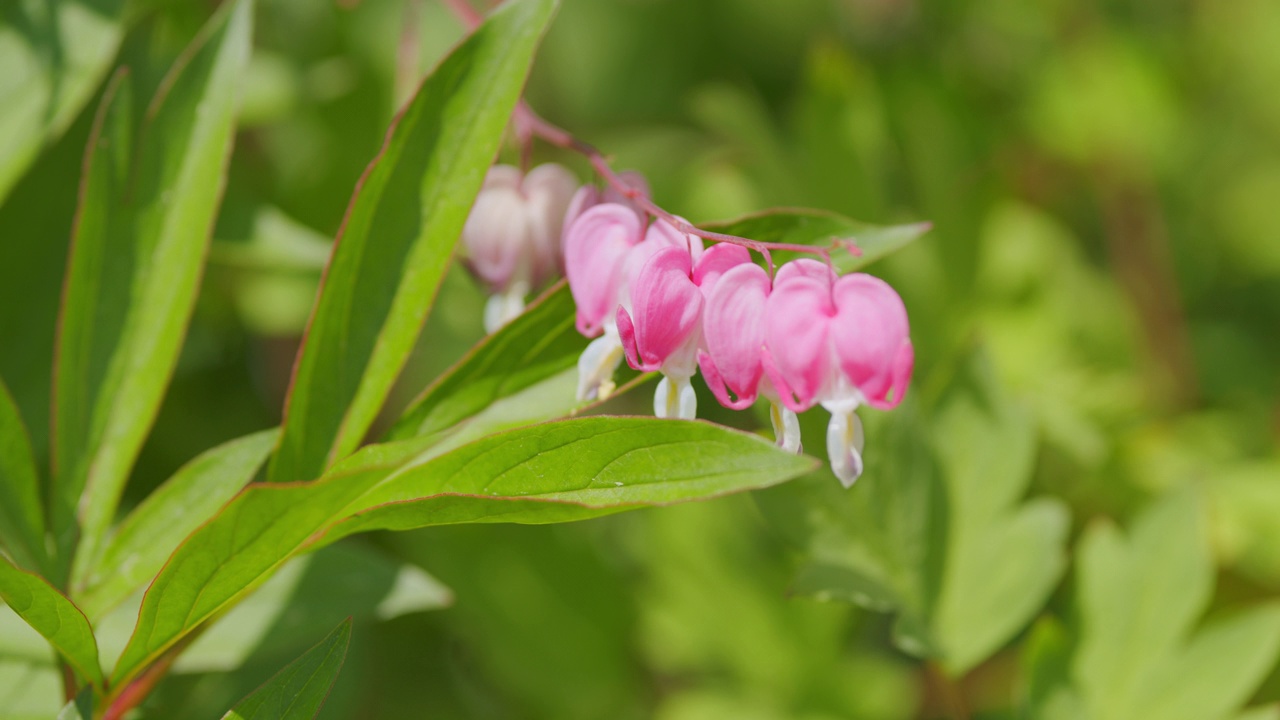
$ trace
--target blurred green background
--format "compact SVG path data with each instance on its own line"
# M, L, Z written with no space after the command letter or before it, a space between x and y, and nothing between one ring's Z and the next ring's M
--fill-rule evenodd
M648 176L659 204L698 223L786 204L825 208L876 224L929 219L934 230L872 269L898 287L910 312L918 365L912 392L929 403L977 348L1010 396L1026 406L1038 439L1031 493L1066 500L1074 535L1099 516L1126 522L1156 496L1193 484L1208 509L1218 581L1213 608L1231 608L1273 596L1280 582L1280 8L1275 0L962 0L565 0L530 79L528 98L543 115ZM437 576L456 596L452 608L362 626L325 717L436 718L886 719L947 717L949 704L923 664L895 649L886 615L789 595L796 554L760 510L768 495L631 514L563 527L484 526L437 529L364 540ZM354 182L376 152L398 104L463 31L436 0L259 0L240 131L199 305L177 375L129 490L134 502L199 451L276 422L301 328ZM46 148L0 206L0 371L18 399L39 450L45 450L53 332L82 155L96 99ZM481 337L482 292L455 267L402 382L401 405ZM135 2L119 62L135 64L145 89L209 16L213 2ZM1014 717L1020 690L1021 635L957 683L973 717ZM1071 572L1051 597L1045 615L1072 616ZM704 394L703 416L751 428L757 417L723 412ZM180 698L215 675L176 684L155 708L182 707ZM582 161L540 146L537 159L563 161L589 179ZM1280 676L1273 673L1253 701L1280 701ZM613 409L648 413L644 388Z

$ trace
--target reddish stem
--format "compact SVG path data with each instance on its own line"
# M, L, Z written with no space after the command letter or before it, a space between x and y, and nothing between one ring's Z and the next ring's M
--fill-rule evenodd
M477 11L465 0L441 0L450 10L469 30L473 30L481 24L483 20L483 16Z
M150 667L125 687L110 704L101 720L119 720L145 700L158 683L167 673L171 665L178 656L178 652L171 652Z
M515 121L517 126L555 146L576 152L586 157L599 175L617 192L651 215L668 223L681 232L709 240L740 245L760 253L769 259L769 251L791 251L818 255L829 261L830 250L843 246L837 244L827 247L788 243L768 243L737 236L701 229L661 208L641 191L626 184L610 166L606 158L597 148L573 136L567 131L542 118L522 99L515 112Z
M773 265L770 251L788 251L818 255L830 266L832 250L843 248L854 254L861 254L853 244L836 242L826 247L788 243L770 243L701 229L661 208L642 192L627 185L611 167L606 157L595 147L540 117L522 97L513 117L516 135L524 147L524 158L528 157L528 144L531 137L536 136L557 147L579 153L588 159L595 171L614 190L654 217L663 220L681 232L708 240L739 245L760 253L766 259L772 275ZM475 30L484 18L464 0L442 0L445 4L469 30Z

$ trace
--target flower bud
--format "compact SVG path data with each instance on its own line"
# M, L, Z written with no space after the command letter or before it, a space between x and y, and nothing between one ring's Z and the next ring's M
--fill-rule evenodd
M525 297L530 291L556 275L561 262L560 243L563 219L578 183L568 170L556 164L543 164L524 176L517 167L496 165L490 169L462 232L462 241L468 256L468 266L477 277L489 286L492 296L486 308L486 329L491 332L523 311Z
M617 309L631 307L631 289L647 260L664 248L678 248L696 258L701 256L703 246L698 238L684 235L666 222L658 220L645 229L640 218L631 208L615 203L604 203L590 208L574 220L565 232L565 270L576 305L576 327L586 337L601 336L591 344L579 363L579 400L604 397L611 385L610 380L622 357L622 347L616 323Z

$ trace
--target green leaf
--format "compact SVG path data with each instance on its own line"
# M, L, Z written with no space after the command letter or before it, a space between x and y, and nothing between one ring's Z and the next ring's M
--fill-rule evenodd
M1205 524L1198 498L1190 491L1174 493L1138 518L1128 539L1112 525L1100 524L1090 527L1080 542L1078 596L1081 615L1089 621L1088 631L1082 635L1074 667L1078 685L1094 707L1118 713L1131 706L1142 672L1172 654L1205 608L1212 594L1212 567Z
M665 505L773 485L812 470L816 463L811 458L785 453L763 439L704 422L685 422L650 418L592 417L543 424L490 436L420 464L408 463L346 510L352 517L337 526L331 537L375 529L401 530L435 525L478 522L549 523L575 521L644 506Z
M893 636L900 646L912 654L936 657L943 653L930 626L941 583L949 521L946 488L934 454L928 443L928 427L912 398L891 413L865 415L864 419L867 446L864 455L865 470L857 485L847 492L827 470L774 493L761 502L761 509L807 549L807 556L793 589L828 599L852 600L874 610L893 610L899 613ZM806 427L806 447L821 435ZM802 419L812 425L816 415Z
M491 436L446 453L414 458L417 441L369 447L340 464L320 482L258 485L241 494L178 549L149 589L140 611L138 624L113 673L113 687L122 685L185 635L242 597L320 533L346 518L325 540L373 528L399 529L464 522L566 522L618 512L631 508L688 501L772 485L813 469L814 460L780 451L764 439L706 423L640 418L593 417L533 426Z
M224 716L222 720L310 720L318 714L344 662L351 635L351 622L347 619L317 645L273 677L261 688L241 702Z
M1079 702L1070 687L1070 672L1071 650L1070 639L1065 629L1054 618L1048 617L1035 624L1022 650L1023 681L1019 703L1025 712L1020 716L1040 720L1053 720L1080 717Z
M537 45L556 7L556 0L518 0L504 4L433 72L395 123L382 150L359 183L333 252L290 387L282 440L268 472L271 481L313 480L359 445L408 356L429 311L471 204L501 143L507 123L522 90Z
M99 666L97 645L89 622L79 609L40 576L20 570L0 555L0 597L12 610L49 641L80 674L98 688L103 686L103 676Z
M86 590L77 596L80 605L88 616L96 619L151 580L183 540L218 511L251 481L265 461L278 438L278 429L271 429L227 442L200 455L181 468L127 517L107 544L101 559L87 577Z
M1273 665L1280 647L1280 605L1272 603L1209 622L1193 634L1193 627L1212 597L1213 572L1203 507L1194 489L1172 492L1138 517L1127 536L1108 524L1096 524L1087 531L1080 544L1077 594L1082 626L1072 661L1072 682L1092 720L1117 720L1139 716L1187 720L1210 717L1229 717L1240 711Z
M39 497L40 492L38 475L29 438L18 409L6 385L0 379L0 547L6 549L19 564L33 570L47 570L45 563L47 556L44 543L45 521Z
M989 367L979 359L969 364L958 386L947 396L934 430L935 443L947 483L950 512L946 567L933 626L945 652L944 667L957 677L990 655L1025 625L1043 605L1066 569L1065 548L1069 526L1069 511L1057 500L1039 499L1020 504L1033 474L1036 442L1035 427L1028 412L1002 396Z
M1280 720L1280 706L1272 704L1270 705L1248 709L1234 716L1233 720Z
M78 522L83 537L75 574L82 578L97 556L126 481L174 369L197 294L202 267L232 145L237 89L249 54L252 0L239 0L225 4L205 26L167 77L150 105L139 137L133 141L126 81L118 74L105 98L89 147L59 329L55 378L54 477L53 525L59 548L69 555Z
M322 483L253 485L182 543L149 587L140 610L137 625L112 673L112 687L120 687L184 636L249 593L298 550L313 535L336 519L342 510L386 475L386 467L358 468L350 473L335 472Z
M392 440L431 434L448 429L503 399L573 368L589 341L577 332L574 323L575 304L566 284L560 283L527 308L523 314L477 344L465 357L428 387L410 406L387 435Z
M64 0L60 2L46 2L42 0L18 0L0 5L0 66L6 69L0 81L0 198L1 202L44 146L62 134L87 102L109 69L123 35L122 16L125 0Z
M702 224L704 229L765 242L822 246L850 242L854 242L861 253L836 252L831 255L838 272L844 273L858 270L900 249L931 229L930 223L919 223L891 226L877 226L864 223L827 211L797 208L778 208L748 215L741 218ZM775 262L780 263L792 258L795 253L777 253Z
M87 687L78 694L76 698L66 704L57 716L57 720L93 720L94 694L92 688Z
M1145 681L1140 705L1148 716L1178 720L1223 717L1240 708L1273 666L1280 643L1280 605L1271 603L1207 625L1195 634L1176 660L1166 663Z
M173 666L173 673L231 672L246 665L277 667L309 646L316 636L349 616L354 622L382 621L417 612L442 608L452 603L452 593L438 581L415 566L400 563L375 549L354 541L339 543L292 559L244 601L213 622L179 657ZM230 699L242 697L252 685Z
M1033 470L1036 433L1025 412L1002 395L982 360L972 360L950 387L932 424L917 415L911 402L885 416L866 412L865 478L851 492L843 493L828 474L778 492L786 495L809 494L781 502L765 511L791 526L793 536L808 548L808 558L794 582L793 591L823 598L851 601L874 610L899 612L894 638L905 651L939 660L948 673L959 676L990 655L1034 618L1065 569L1064 549L1069 523L1065 506L1047 498L1021 503Z

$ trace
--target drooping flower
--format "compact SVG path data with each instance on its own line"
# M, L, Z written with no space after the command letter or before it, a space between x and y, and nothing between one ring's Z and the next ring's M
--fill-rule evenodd
M532 290L558 274L561 263L561 236L566 212L579 184L567 168L550 163L536 167L526 175L511 165L495 165L490 169L462 232L462 242L467 251L469 267L476 276L488 285L491 295L485 309L485 328L490 333L523 311L526 297Z
M736 266L750 263L749 253L740 246L722 243L709 248L695 263L690 249L666 247L650 256L640 271L631 289L632 308L618 307L617 325L629 365L635 369L648 372L661 371L664 376L655 393L655 414L659 417L676 417L691 419L696 415L696 396L689 381L697 371L697 353L702 341L702 318L706 295L712 291L721 277Z
M763 366L783 405L796 413L820 403L833 414L828 429L828 451L834 473L849 487L862 472L862 427L854 412L861 403L887 410L902 401L914 364L906 309L897 293L884 281L862 273L837 278L818 262L802 266L792 262L779 271L766 303Z
M726 407L738 410L750 407L761 393L771 401L771 418L778 445L789 452L799 452L801 448L799 423L795 412L779 404L779 397L764 373L762 356L765 338L765 309L773 284L765 270L753 263L744 263L726 271L707 295L702 324L705 350L698 352L698 363L707 384L719 402Z
M564 240L566 277L577 306L576 326L584 336L596 338L579 358L579 400L607 397L612 390L612 376L623 356L623 349L616 324L617 308L631 306L631 288L646 260L664 248L678 248L696 260L702 253L701 239L683 234L664 221L656 220L646 228L641 217L632 208L616 203L605 203L591 207L576 218L566 231Z

